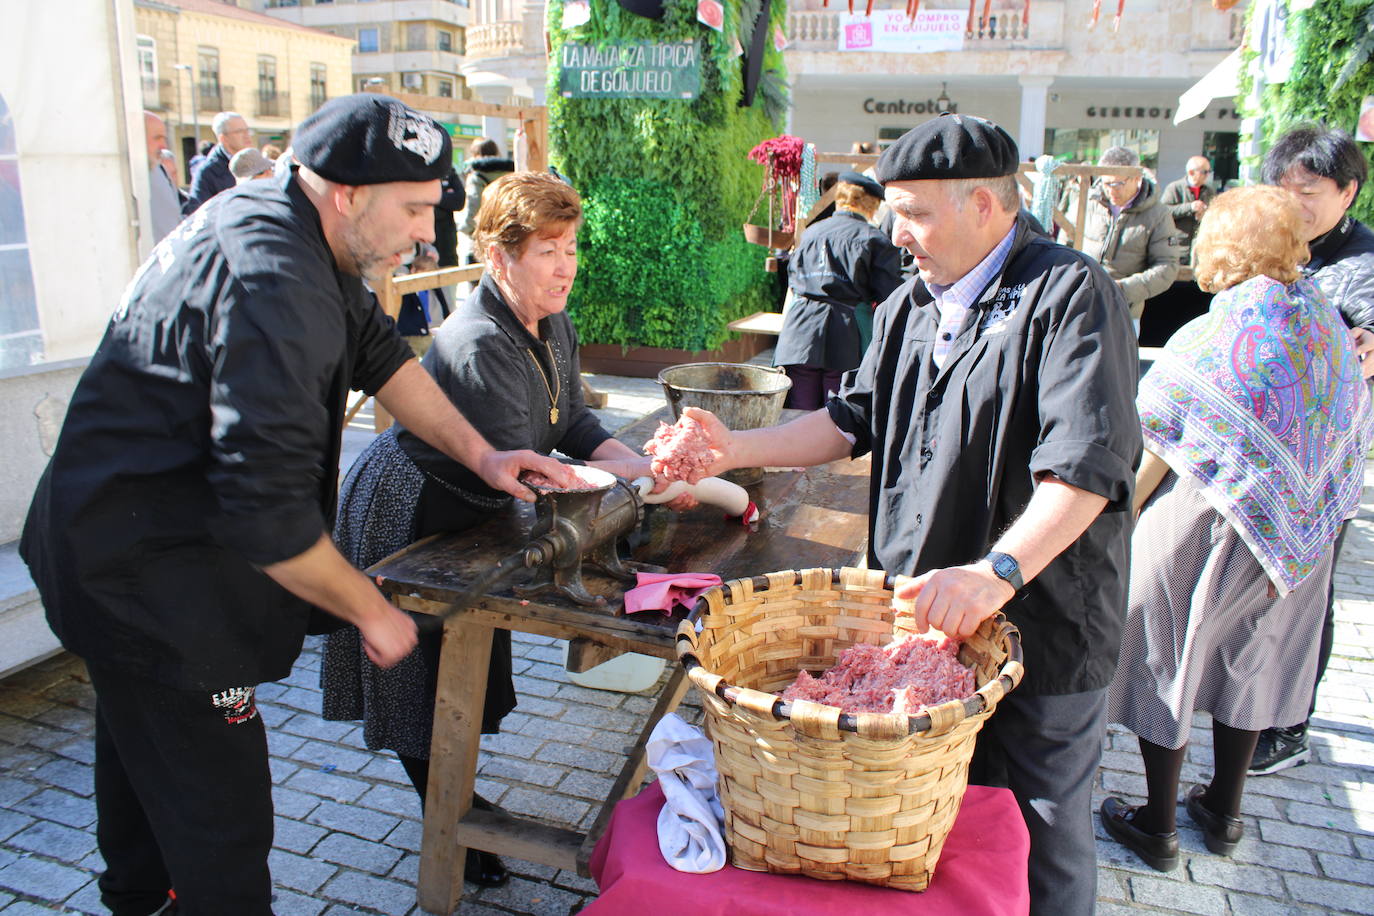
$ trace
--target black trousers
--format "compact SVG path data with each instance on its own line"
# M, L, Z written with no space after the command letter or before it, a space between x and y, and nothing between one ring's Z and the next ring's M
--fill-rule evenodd
M1092 786L1101 758L1105 730L1106 689L1075 694L1034 696L1014 692L1004 697L979 734L969 774L969 783L1009 787L1016 797L1030 834L1029 877L1031 916L1092 916L1097 898L1096 846L1092 817Z
M144 916L155 911L175 889L180 916L271 916L271 881L267 861L273 838L273 815L265 729L250 698L233 692L230 684L223 693L179 690L96 665L88 665L97 700L95 780L98 843L107 868L99 880L102 901L115 916Z

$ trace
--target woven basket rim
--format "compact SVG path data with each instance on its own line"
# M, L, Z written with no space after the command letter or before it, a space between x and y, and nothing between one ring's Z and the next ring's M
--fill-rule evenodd
M949 701L926 708L952 714L954 720L948 725L994 710L997 702L986 693L996 684L1002 684L1002 696L1016 687L1024 673L1022 649L1018 629L999 612L988 620L1001 630L1007 642L1008 657L999 669L998 677L990 680L967 698ZM747 579L738 579L715 586L695 601L687 617L680 622L675 642L679 660L690 679L696 669L707 670L692 651L696 623L708 609L707 594L718 591L725 593L728 602L728 590L734 582L749 581L755 593L769 590L770 580L765 576L754 576ZM931 714L906 716L908 735L929 731L933 727ZM734 706L741 688L720 679L713 692L721 699ZM791 720L792 704L777 694L771 694L775 699L770 713L776 720ZM859 714L840 712L837 724L839 731L859 733ZM884 574L883 587L890 590L894 589L896 575ZM841 568L830 568L832 585L841 582ZM793 569L793 585L801 584L803 571ZM890 714L863 714L867 716L897 716ZM837 708L816 704L831 709Z

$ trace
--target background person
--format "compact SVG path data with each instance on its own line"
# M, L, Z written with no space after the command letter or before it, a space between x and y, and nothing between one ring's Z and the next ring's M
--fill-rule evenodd
M480 251L474 237L484 189L491 183L505 175L512 173L515 167L512 159L501 157L499 147L495 140L485 137L479 137L472 140L466 152L465 167L461 175L465 197L460 216L455 214L458 232L458 257L463 264L476 264L480 257ZM475 288L471 284L463 289Z
M885 151L875 170L897 219L893 241L913 253L920 278L900 287L876 312L873 343L827 407L780 427L731 433L711 413L686 408L708 427L718 459L710 474L735 467L809 465L872 453L869 567L918 577L897 589L896 597L914 601L916 619L958 636L971 634L982 621L1002 609L1022 634L1027 676L981 729L970 780L1005 783L1014 791L1031 834L1030 887L1033 914L1091 914L1098 893L1091 796L1102 748L1106 688L1112 677L1125 609L1130 495L1142 443L1134 403L1136 347L1120 291L1092 259L1044 238L1019 213L1016 143L1000 127L976 117L946 114L910 130Z
M189 197L183 208L183 216L189 216L217 194L235 186L236 181L229 169L229 162L234 154L252 145L252 134L243 117L238 112L219 112L212 121L212 130L219 141L201 163L192 171Z
M581 200L571 187L550 174L523 172L503 177L486 189L475 232L488 268L474 292L437 331L423 365L441 389L494 443L612 463L606 467L628 477L647 472L648 460L612 437L582 400L576 333L564 310L577 270L577 232L582 220ZM346 557L364 568L430 534L466 530L507 509L508 497L420 438L408 427L400 424L378 438L359 456L343 483L335 539ZM420 646L394 667L384 669L368 656L357 629L341 629L327 639L321 673L324 718L332 720L363 719L366 747L395 750L423 805L426 796L442 622L430 615L416 615ZM516 704L508 630L495 630L481 731L497 734L501 720ZM465 876L482 887L506 882L507 871L495 855L469 849Z
M839 175L834 216L806 227L789 261L788 282L794 297L785 315L775 351L774 364L783 367L792 381L785 406L809 411L821 407L832 392L838 391L842 373L858 365L872 335L873 306L885 300L902 282L898 250L888 237L870 223L882 201L883 187L876 182L854 171Z
M532 453L499 454L467 423L419 365L363 288L362 275L375 279L418 240L428 240L450 143L442 126L385 96L365 94L332 99L299 126L294 137L298 165L279 181L260 181L216 198L173 231L135 274L72 398L56 448L34 496L20 544L55 635L86 664L96 696L95 791L98 841L106 868L99 881L102 902L117 916L158 912L174 887L181 911L202 916L267 916L271 911L272 789L264 727L253 700L257 683L289 676L316 607L358 626L371 659L393 665L415 646L415 625L339 554L329 537L347 393L354 388L373 394L389 411L500 490L533 499L515 476L526 467L562 479L562 465Z
M1367 163L1359 147L1346 132L1308 125L1296 128L1279 138L1267 153L1262 169L1263 180L1294 192L1303 215L1303 236L1311 254L1304 271L1336 306L1352 334L1366 380L1374 374L1374 260L1374 232L1346 213L1367 181ZM1308 725L1315 708L1315 690L1306 717L1295 725L1265 729L1260 736L1249 773L1263 776L1307 761L1310 757ZM1316 678L1319 684L1329 660L1334 639L1334 586L1328 591L1326 616L1323 622ZM1338 560L1346 532L1343 526L1335 542L1334 556Z
M166 124L152 112L144 111L144 118L149 174L152 239L154 245L172 231L181 220L181 204L180 193L175 183L173 167L167 142Z
M230 161L230 173L234 178L237 185L256 179L273 177L274 163L255 148L249 147L234 154Z
M1148 453L1137 482L1136 505L1144 505L1134 534L1129 607L1120 663L1110 691L1109 718L1138 734L1149 798L1141 807L1111 796L1102 803L1101 819L1106 831L1156 869L1168 871L1179 863L1175 804L1194 711L1207 711L1213 719L1212 778L1187 792L1186 807L1212 852L1229 856L1243 835L1240 808L1246 773L1261 728L1292 721L1306 712L1313 687L1338 530L1358 508L1374 416L1347 330L1333 305L1298 269L1308 256L1298 204L1288 192L1268 186L1231 190L1217 197L1204 216L1194 252L1200 286L1216 294L1210 312L1181 328L1142 381L1138 404Z
M1168 209L1179 234L1176 239L1180 243L1182 264L1190 264L1193 241L1200 218L1217 193L1210 181L1212 173L1210 162L1204 156L1194 156L1188 160L1185 176L1169 184L1161 195L1161 205ZM1207 311L1212 296L1201 290L1194 280L1177 279L1167 290L1147 301L1142 315L1139 338L1142 346L1161 346L1184 324Z
M1169 212L1159 204L1157 187L1149 177L1140 175L1130 178L1099 178L1090 189L1083 238L1083 251L1098 261L1120 288L1130 308L1130 315L1139 329L1145 301L1169 288L1178 274L1182 252L1175 239L1176 230ZM1139 166L1139 158L1132 150L1117 146L1104 151L1097 164L1105 166Z

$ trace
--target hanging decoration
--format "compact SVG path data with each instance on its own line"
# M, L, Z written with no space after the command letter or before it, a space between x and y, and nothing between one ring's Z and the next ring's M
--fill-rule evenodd
M1040 222L1041 226L1053 231L1053 212L1060 195L1063 183L1061 179L1053 175L1062 163L1049 154L1045 154L1035 159L1035 167L1040 176L1035 181L1030 212Z
M1125 0L1118 0L1117 10L1112 25L1113 33L1118 31L1124 11ZM1089 28L1095 28L1099 20L1102 0L1094 0Z
M747 219L752 220L759 207L766 199L768 204L767 223L761 226L747 222L744 226L745 237L751 242L773 248L790 247L794 239L795 221L805 143L799 138L786 134L764 141L753 148L748 155L750 159L763 165L765 170L760 193Z

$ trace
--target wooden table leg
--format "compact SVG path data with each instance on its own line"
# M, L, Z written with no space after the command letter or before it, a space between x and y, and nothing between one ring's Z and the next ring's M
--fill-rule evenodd
M435 713L417 895L417 903L428 912L442 914L454 913L462 896L466 849L457 845L456 828L459 820L470 811L478 759L480 736L492 639L492 628L471 621L462 613L445 621L441 647Z
M602 808L586 836L578 855L578 872L584 877L590 877L588 866L596 844L604 833L616 803L636 794L643 781L647 768L647 741L663 716L675 711L691 685L681 665L674 665L674 671L665 685L622 769L611 789Z

